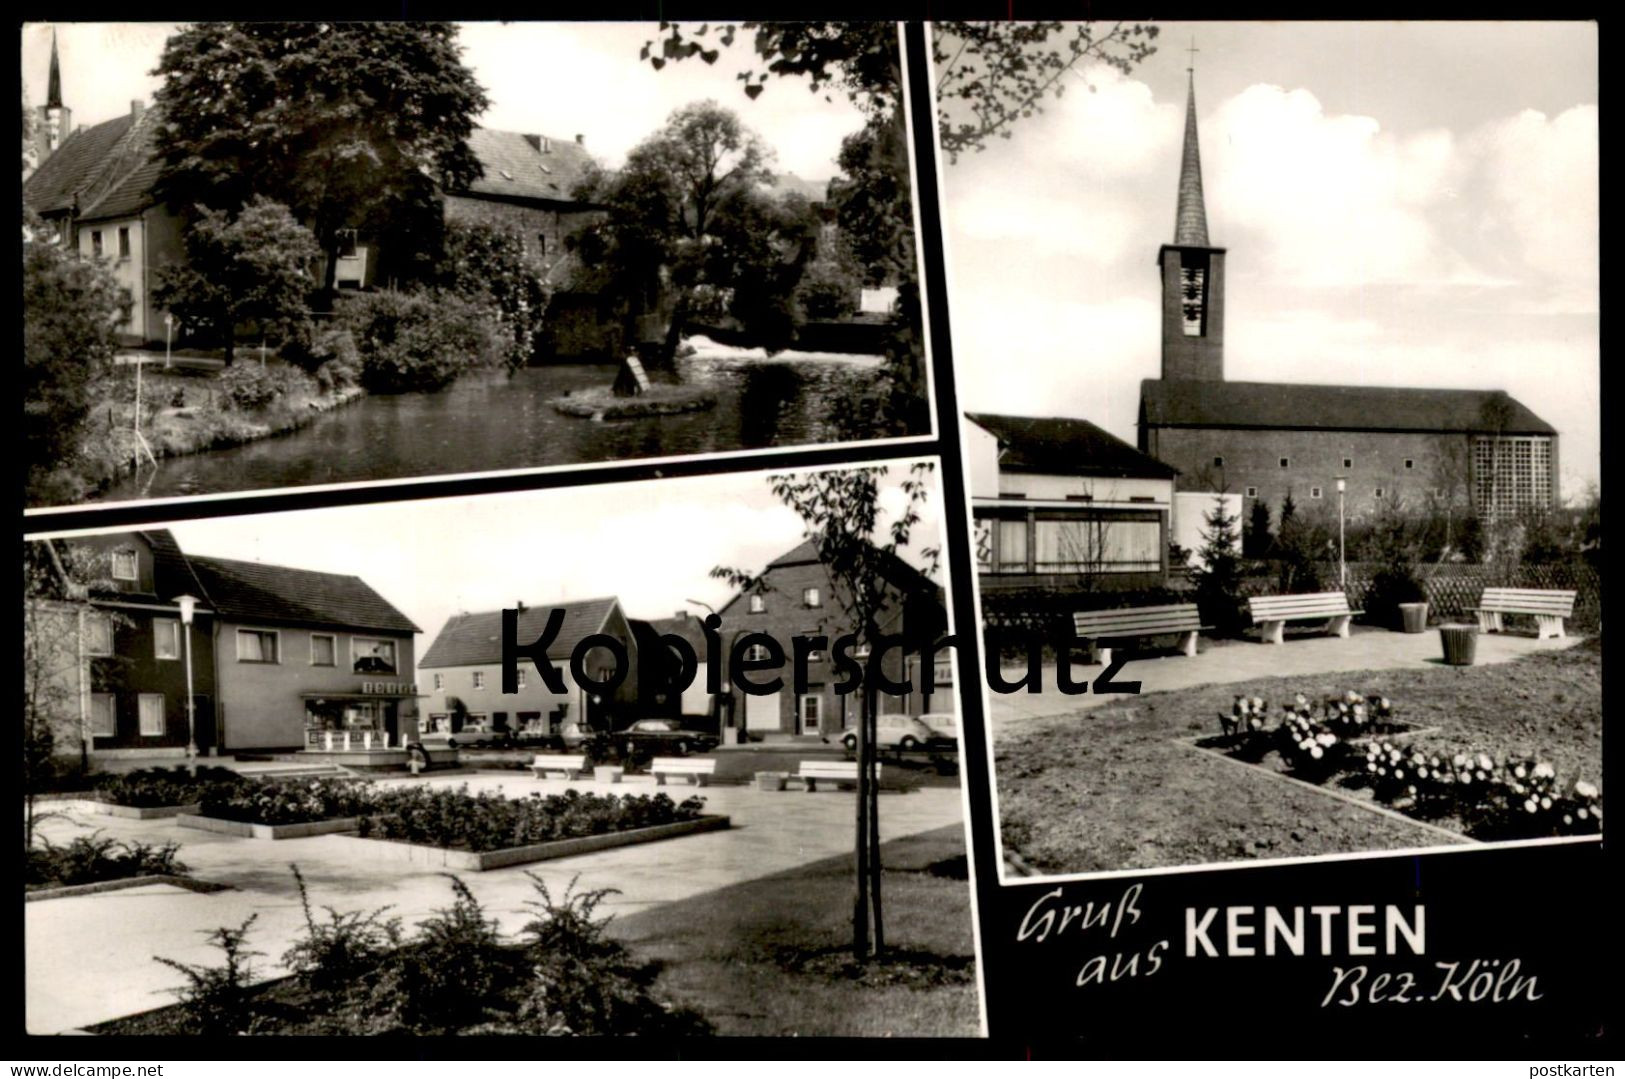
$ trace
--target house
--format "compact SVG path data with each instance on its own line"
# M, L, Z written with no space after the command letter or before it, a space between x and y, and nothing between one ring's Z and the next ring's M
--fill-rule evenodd
M861 712L861 696L834 691L839 674L827 648L808 653L806 692L794 692L793 638L825 636L832 648L836 638L853 631L840 586L809 539L768 564L752 588L737 594L718 612L722 619L720 664L725 692L719 707L724 738L743 735L831 736L855 724ZM884 560L884 599L877 620L879 633L934 640L946 632L947 621L941 588L895 554ZM932 694L922 693L921 657L890 648L882 658L882 670L894 681L911 680L914 692L904 695L879 694L879 706L882 712L956 711L950 666L946 652L933 666L938 681ZM729 665L737 641L747 635L760 633L772 637L784 652L783 687L766 695L746 694L731 687ZM765 644L749 645L744 656L752 660L769 658ZM770 674L751 674L752 681L769 681Z
M210 753L218 747L214 651L216 618L191 567L168 530L145 531L40 542L59 574L63 593L89 602L54 605L42 631L56 655L51 662L64 701L69 701L87 757L106 759L174 756L185 749L194 731L199 752ZM192 714L188 714L187 638L190 644ZM180 599L184 595L196 599L188 626ZM69 748L59 734L58 753Z
M1341 482L1350 519L1402 499L1469 503L1482 518L1504 518L1559 505L1558 431L1503 391L1243 382L1224 380L1224 307L1226 250L1210 244L1203 198L1193 76L1188 98L1174 243L1161 246L1158 258L1163 293L1161 378L1142 382L1138 440L1140 450L1177 468L1180 491L1226 490L1240 496L1248 509L1259 499L1278 505L1289 493L1299 508L1311 508L1336 496Z
M221 747L232 749L323 748L325 732L350 733L352 739L396 748L416 738L419 714L414 676L414 640L419 628L359 577L211 557L191 556L187 559L216 614L214 623Z
M555 607L564 611L561 627L549 646L548 657L560 673L565 690L554 694L530 663L519 663L517 694L502 693L502 611L457 614L447 621L423 655L418 667L425 682L427 730L456 734L466 727L502 731L526 731L545 734L557 733L565 722L580 721L600 730L620 730L638 718L638 638L615 597L605 597L535 607L519 606L517 639L524 644L540 638ZM570 655L585 637L602 633L620 642L628 656L627 677L612 694L596 693L578 684L570 671ZM616 658L606 649L593 649L585 659L584 670L591 680L606 681L613 670Z
M677 694L675 714L681 716L691 727L702 722L705 727L714 728L718 719L715 696L708 691L705 670L709 655L708 643L701 619L684 610L678 610L672 617L650 620L646 623L633 622L634 630L640 625L646 625L654 636L678 636L687 642L695 657L698 672L690 685Z
M1174 524L1200 523L1200 506L1176 514L1176 469L1138 450L1085 419L1042 418L970 413L963 427L980 586L983 592L1033 587L1046 590L1123 589L1160 586L1168 573L1168 545L1178 536Z

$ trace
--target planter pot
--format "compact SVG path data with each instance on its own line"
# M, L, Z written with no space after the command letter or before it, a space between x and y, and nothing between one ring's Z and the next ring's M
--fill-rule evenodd
M599 782L614 783L620 783L624 775L624 768L620 766L611 766L599 765L594 768L594 779Z
M1475 663L1477 627L1472 625L1452 624L1439 626L1439 630L1444 654L1444 662L1449 665L1469 666Z
M1402 620L1403 632L1411 634L1419 634L1424 632L1427 625L1428 605L1425 601L1416 603L1402 603L1398 605Z

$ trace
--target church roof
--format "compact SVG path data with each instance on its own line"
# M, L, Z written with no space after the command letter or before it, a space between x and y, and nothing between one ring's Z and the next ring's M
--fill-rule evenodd
M967 418L997 437L1000 447L999 468L1007 470L1117 478L1172 479L1179 470L1148 455L1087 420L1075 418L1043 418L967 413Z
M1177 203L1175 245L1205 247L1209 245L1200 163L1196 108L1194 100L1194 77L1192 73L1188 90L1182 161Z
M1141 423L1150 427L1195 427L1336 430L1400 431L1455 433L1499 431L1504 434L1557 434L1554 428L1504 391L1397 387L1313 385L1284 383L1149 379L1141 383ZM1496 423L1496 411L1501 412L1504 422Z

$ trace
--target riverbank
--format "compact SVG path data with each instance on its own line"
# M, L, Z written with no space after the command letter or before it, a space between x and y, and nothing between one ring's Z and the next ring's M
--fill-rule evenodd
M651 386L647 392L637 396L616 396L610 387L597 387L571 392L552 399L549 404L558 412L575 417L607 420L652 417L704 411L715 408L718 399L716 393L704 387L658 383Z

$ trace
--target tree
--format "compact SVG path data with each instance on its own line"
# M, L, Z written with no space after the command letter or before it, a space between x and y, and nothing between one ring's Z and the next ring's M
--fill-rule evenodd
M346 229L365 231L427 262L440 224L438 188L465 186L482 172L466 141L489 100L462 60L451 23L398 22L199 23L170 37L155 72L165 79L155 98L163 113L157 139L164 165L156 192L174 207L198 205L233 211L259 194L282 203L311 228L327 261L322 291L330 297ZM401 271L421 272L427 266L408 257Z
M897 598L899 551L908 548L930 492L931 462L914 463L900 486L906 502L883 531L880 524L880 482L889 474L886 467L851 468L807 473L770 475L767 480L775 496L796 512L803 522L804 538L814 544L819 559L831 577L835 601L847 620L843 629L858 636L854 654L871 654L880 636L879 617ZM858 787L855 838L856 888L853 913L854 957L866 962L884 951L884 937L878 807L877 690L865 671L862 707L857 731ZM711 572L745 593L763 588L759 576L719 566ZM940 549L923 547L918 554L926 560L925 577L935 575ZM877 544L877 531L887 538Z
M1067 87L1064 76L1088 59L1103 63L1125 73L1152 54L1159 27L1121 22L1099 24L1092 22L944 22L934 24L933 57L936 69L940 145L952 165L964 152L982 152L992 138L1009 139L1017 121L1042 113L1045 99L1061 99Z
M321 253L310 230L299 224L286 206L257 195L233 218L223 211L200 206L185 236L186 262L163 265L158 271L154 302L174 312L182 322L216 336L223 343L227 365L234 361L236 329L244 321L253 321L274 344L308 337L308 302L315 283L309 269Z
M510 372L528 364L533 357L550 296L545 283L526 259L523 239L516 231L484 223L451 222L446 227L441 257L435 273L438 285L491 309L500 324L505 344L504 359Z
M1191 572L1201 617L1205 623L1212 625L1219 636L1237 635L1242 627L1240 567L1237 550L1237 532L1238 518L1230 513L1224 491L1215 494L1214 508L1203 518L1207 527L1200 533L1204 542L1198 553L1198 565Z
M771 346L783 348L797 319L785 308L816 249L817 224L807 203L797 196L775 201L765 189L770 152L733 112L707 100L674 110L662 129L635 147L618 173L590 172L577 195L604 207L605 217L581 229L574 237L576 252L604 289L624 301L634 319L655 316L666 324L659 351L648 358L657 366L671 367L687 321L710 295L749 329L764 330Z
M95 384L106 376L116 347L118 329L127 317L128 301L106 267L64 250L49 227L35 218L24 222L22 302L24 347L23 398L23 449L27 472L27 498L34 503L71 499L79 494L63 466L78 453L79 440L93 404Z
M1243 553L1247 558L1264 558L1268 556L1272 545L1271 528L1271 514L1267 501L1260 498L1253 501L1248 522L1243 534Z
M1293 498L1289 491L1283 498L1275 535L1274 550L1278 563L1277 587L1282 594L1302 593L1319 591L1321 584L1320 564L1326 552L1327 531L1319 521L1298 514Z

